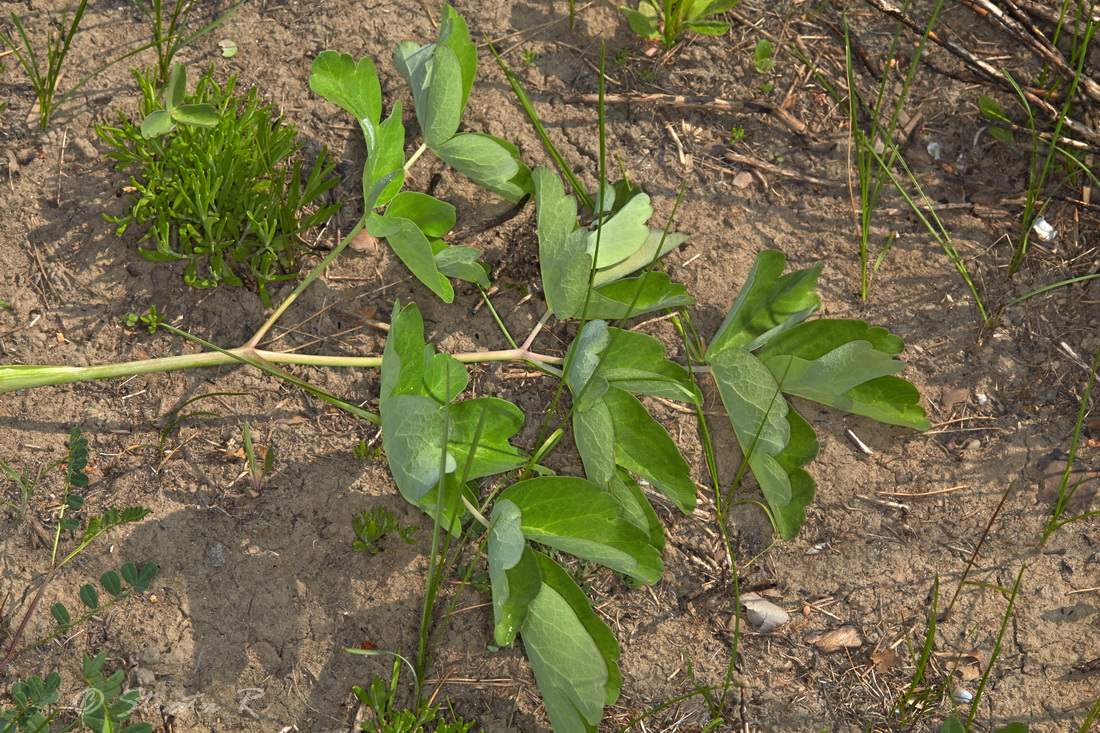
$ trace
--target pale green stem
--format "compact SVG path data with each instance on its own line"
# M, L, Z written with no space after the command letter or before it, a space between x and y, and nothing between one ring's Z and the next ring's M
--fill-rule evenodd
M8 365L0 366L0 393L48 385L116 378L201 367L216 366L239 363L240 357L261 360L272 363L361 368L379 368L383 357L360 357L311 355L259 350L243 346L225 352L205 352L129 362L88 366ZM558 372L549 365L561 364L562 358L539 354L521 349L502 350L453 354L454 358L463 363L495 361L523 361L550 373Z
M404 171L407 173L423 153L428 149L426 143L422 143L415 153L410 157L404 166Z

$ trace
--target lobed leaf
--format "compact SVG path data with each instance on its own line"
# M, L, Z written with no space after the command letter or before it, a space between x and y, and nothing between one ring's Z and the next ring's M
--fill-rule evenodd
M332 50L326 50L319 54L313 61L309 85L312 90L353 115L362 124L377 128L381 117L382 102L381 89L373 61L367 56L356 62L350 54L342 54Z

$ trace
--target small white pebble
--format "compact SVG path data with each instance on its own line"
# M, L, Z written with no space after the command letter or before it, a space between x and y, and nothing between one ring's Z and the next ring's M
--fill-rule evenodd
M967 690L963 689L958 689L952 692L952 699L958 704L970 704L973 700L973 694Z

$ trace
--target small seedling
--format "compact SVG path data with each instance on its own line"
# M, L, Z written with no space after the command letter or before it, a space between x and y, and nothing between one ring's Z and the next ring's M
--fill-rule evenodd
M139 316L133 313L129 313L120 318L120 322L127 328L134 328L139 322L144 323L149 333L154 334L161 323L166 320L166 315L162 313L158 312L156 305L150 305L149 313Z
M222 56L225 58L232 58L237 54L238 48L236 42L229 39L222 39L218 44L222 51Z
M743 126L735 126L731 128L728 144L731 147L739 143L745 139L746 134Z
M414 733L428 730L428 726L437 733L468 733L476 723L465 721L454 713L454 709L449 710L451 722L448 722L439 705L432 705L426 699L414 709L395 710L398 675L403 658L396 657L390 684L377 674L366 690L354 685L352 690L363 706L371 712L372 719L361 722L360 730L370 733ZM360 654L372 654L364 650L348 649L347 651Z
M529 68L535 68L536 66L537 53L532 49L524 49L522 56L522 63Z
M418 526L402 526L390 510L380 505L370 510L365 510L353 519L354 530L359 539L353 543L353 549L358 552L366 551L372 554L376 554L381 550L379 543L384 536L391 532L397 532L402 539L408 544L416 544L417 540L412 537L419 528Z
M361 439L357 445L353 449L353 455L356 459L364 461L378 458L382 455L382 450L381 446L373 447L367 439Z
M103 65L86 75L64 93L59 95L58 87L66 58L87 6L88 0L81 0L70 20L67 10L63 12L59 25L59 32L48 31L44 53L45 58L35 49L19 17L13 12L11 18L20 42L0 32L0 42L14 53L32 86L38 102L39 127L43 130L47 129L57 107L90 80L115 63L149 48L153 44L146 44Z
M1006 117L999 103L994 99L985 95L980 95L978 99L979 110L984 118L994 123L1006 123L1011 124L1010 120ZM988 128L989 135L999 141L1011 145L1015 150L1015 143L1014 136L1011 130L999 127L995 124Z
M741 0L640 0L636 9L624 5L620 7L633 32L648 40L660 40L667 49L672 49L684 33L690 30L705 35L722 35L730 29L730 24L723 21L713 20L714 16L732 9Z
M757 44L754 51L754 63L757 73L764 74L768 73L775 68L776 63L773 57L773 51L771 43L766 39L762 39Z
M262 463L258 462L252 440L250 424L246 419L242 424L243 443L253 495L258 496L261 491L264 478L272 472L276 458L276 452L273 446L268 446L262 450Z
M172 68L165 91L164 109L155 110L149 113L141 123L140 130L143 137L148 138L163 136L175 129L177 124L184 124L207 128L214 127L218 121L218 111L212 104L187 104L183 102L186 89L186 67L182 64L177 63Z

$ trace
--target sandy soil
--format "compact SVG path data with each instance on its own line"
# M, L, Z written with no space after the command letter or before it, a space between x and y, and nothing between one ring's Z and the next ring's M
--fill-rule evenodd
M754 504L739 505L732 515L742 592L759 591L792 613L792 621L767 635L744 630L725 731L899 730L893 711L914 674L908 650L923 643L937 577L943 609L1011 484L968 578L1008 588L1026 566L999 656L976 717L980 727L1020 720L1043 732L1075 730L1098 695L1086 664L1100 656L1097 523L1084 519L1037 545L1050 509L1038 499L1036 460L1068 443L1088 374L1083 364L1098 347L1100 281L1058 289L1010 309L995 329L984 329L972 296L939 247L896 195L883 195L873 241L898 232L864 303L859 297L858 243L849 183L847 117L783 42L796 39L832 84L844 85L838 11L804 2L742 3L730 35L692 40L669 59L646 58L612 2L583 5L570 32L564 2L455 3L477 37L494 39L520 75L562 152L592 180L598 153L594 106L563 101L562 95L594 93L599 45L630 58L609 68L609 91L703 95L781 103L811 134L798 136L768 115L649 104L608 107L609 147L667 217L682 180L688 184L676 225L693 238L668 258L669 271L699 302L693 312L702 331L713 334L759 250L778 247L796 268L824 260L823 313L886 326L906 340L907 377L919 387L935 429L922 435L802 404L823 448L811 467L819 491L799 538L770 547L771 527ZM150 696L139 718L172 731L348 731L360 708L349 689L388 669L388 662L347 654L342 647L414 652L428 546L386 538L381 555L352 552L352 516L372 506L387 506L405 525L425 523L397 494L382 459L357 460L352 449L376 430L254 371L227 367L0 394L0 458L18 468L59 458L70 425L81 425L95 457L89 511L141 503L153 514L80 559L51 584L46 602L75 599L79 585L128 560L158 562L162 571L150 593L15 661L0 682L60 669L67 698L79 691L79 652L103 652ZM45 136L28 121L33 94L9 58L0 82L0 143L19 163L2 173L0 240L0 351L4 363L94 364L192 351L181 338L121 327L119 317L157 303L187 331L224 346L239 345L264 318L259 297L246 289L188 290L178 269L139 258L135 231L118 238L103 215L125 209L127 176L103 158L92 125L136 109L136 89L126 69L114 67L69 99ZM1026 180L1027 155L982 134L975 86L921 70L905 111L917 120L904 152L931 201L954 205L939 212L988 306L994 309L1038 286L1097 271L1095 211L1056 201L1047 215L1062 235L1056 247L1036 246L1016 279L1005 278ZM332 242L356 220L361 138L344 113L308 90L311 59L326 47L376 59L386 100L411 100L389 59L396 42L435 38L421 3L290 2L249 2L219 30L182 51L181 59L256 86L302 131L307 159L328 144L350 174L334 193L346 205L324 239ZM607 572L596 574L592 592L622 646L623 696L607 710L606 731L690 689L686 656L700 685L721 682L731 655L733 590L707 501L690 517L662 510L669 537L666 578L650 590L626 588ZM418 285L385 249L344 256L285 316L287 326L334 306L294 332L276 329L286 347L321 338L316 353L381 354L382 336L369 330L327 338L361 323L363 308L388 314L395 299L420 303L431 339L444 351L503 347L491 318L468 290L446 308ZM476 591L464 596L431 671L459 713L489 731L549 729L529 665L519 650L490 651L492 610ZM530 283L535 242L531 206L500 226L488 226L510 207L425 156L409 183L459 206L456 241L475 245L508 283ZM56 484L46 481L25 520L0 509L0 637L9 638L48 558L31 526L51 527ZM954 656L979 651L987 661L1006 613L1006 594L970 584L938 627L928 687L941 685ZM532 164L550 164L486 48L465 125L513 140ZM67 81L145 39L140 13L126 3L94 3L74 46ZM532 415L545 408L545 385L514 367L475 368L475 391L507 395ZM277 446L277 470L256 496L242 476L240 424L248 419L260 444ZM308 369L298 373L329 391L374 405L377 372ZM189 419L169 436L175 458L156 471L159 434L172 407L209 392L246 392L198 403L222 416ZM883 58L893 26L867 6L855 4L849 20L873 57ZM706 486L693 415L657 406L658 413ZM697 696L647 721L647 730L699 731L709 717ZM541 311L516 288L503 288L495 301L513 333L525 333ZM941 22L972 44L998 40L968 9L951 4ZM806 638L845 625L855 627L860 645L827 654ZM1 2L40 34L62 5ZM732 126L746 134L731 150L796 174L794 178L722 160ZM754 70L752 49L762 36L774 40L777 66L767 77ZM940 693L914 730L936 730L953 705ZM974 658L966 657L951 686L975 691ZM679 351L672 327L658 321L643 328ZM194 23L214 18L226 4L201 1ZM216 41L233 38L241 51L223 61ZM39 610L27 634L45 633L53 622ZM943 146L943 165L924 152L932 140ZM859 84L869 92L877 82L860 66Z

